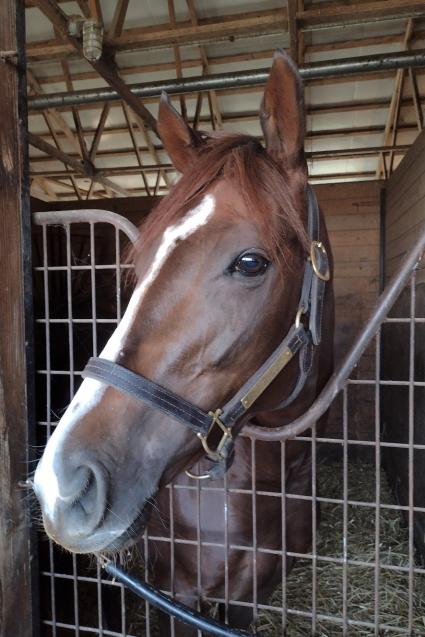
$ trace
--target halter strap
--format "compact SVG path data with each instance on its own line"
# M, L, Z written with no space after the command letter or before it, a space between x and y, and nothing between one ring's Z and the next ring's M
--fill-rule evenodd
M192 477L201 478L220 477L232 463L234 443L233 428L299 351L299 372L297 380L289 395L273 409L281 409L293 402L302 390L312 366L314 347L318 345L321 339L322 317L326 283L330 276L328 259L325 248L320 241L320 216L316 196L309 185L307 189L308 213L308 232L310 240L310 254L305 266L299 306L295 323L280 344L254 374L222 408L207 412L151 380L112 361L94 357L90 358L82 374L83 378L91 378L113 387L138 399L173 418L191 429L199 437L207 456L213 463L212 469L204 475L196 476L187 472ZM211 449L208 443L208 437L215 425L221 429L221 439L216 449Z

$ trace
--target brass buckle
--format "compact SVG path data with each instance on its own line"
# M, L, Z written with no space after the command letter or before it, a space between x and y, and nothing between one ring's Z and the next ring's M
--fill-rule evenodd
M222 452L224 445L229 438L232 438L232 433L230 428L226 427L220 419L222 413L222 409L218 409L214 412L209 410L208 414L213 419L207 434L197 433L197 435L206 453L211 460L216 461L223 459ZM211 449L208 443L208 438L215 425L219 426L223 433L222 437L215 450Z
M330 277L329 266L327 270L323 275L319 268L319 264L318 262L316 250L320 250L327 258L327 253L325 248L322 242L313 240L310 246L310 260L312 264L313 270L316 276L323 281L329 281Z
M216 462L226 459L222 454L223 447L227 440L232 438L232 433L230 428L226 427L220 418L222 410L218 409L214 412L209 410L208 414L213 419L207 434L197 433L197 436L200 440L204 450L211 461ZM208 443L208 438L215 424L221 429L223 434L215 450L211 449ZM203 474L193 474L190 470L186 470L185 473L190 478L198 480L202 480L210 478L210 471Z

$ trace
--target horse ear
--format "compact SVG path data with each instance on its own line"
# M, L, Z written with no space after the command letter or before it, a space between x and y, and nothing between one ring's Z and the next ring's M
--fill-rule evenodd
M303 82L295 65L289 56L283 50L279 49L275 52L272 68L267 81L260 111L260 120L268 153L272 156L275 161L282 164L288 169L306 168L304 153L305 121Z
M201 138L184 120L172 105L167 94L163 90L160 101L158 120L158 131L165 149L169 155L175 167L181 172L185 172L190 165L196 158L198 153L197 149L202 142Z

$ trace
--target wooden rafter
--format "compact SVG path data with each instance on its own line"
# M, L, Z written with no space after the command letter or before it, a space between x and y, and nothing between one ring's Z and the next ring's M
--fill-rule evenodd
M418 128L418 131L421 132L424 126L424 121L422 108L421 103L421 99L418 88L416 75L413 68L408 68L408 75L410 83L412 95L412 99L415 111L415 115Z
M246 37L263 34L277 34L287 30L286 10L279 9L232 15L213 20L203 20L195 27L191 22L179 24L178 28L172 28L170 24L160 25L156 27L135 28L124 30L121 35L113 38L105 38L106 43L115 51L137 49L166 48L175 45L189 45L204 44L214 41L221 41L237 37ZM27 49L28 59L49 59L67 57L75 52L75 47L72 42L66 41L51 40L30 44ZM34 5L38 6L48 0L34 0Z
M405 145L361 147L347 150L343 149L332 149L324 151L310 151L306 153L307 160L314 159L315 162L320 161L329 161L329 159L351 159L365 156L370 157L374 157L380 155L381 153L388 154L392 152L402 156L408 150L410 146L406 144ZM131 165L126 165L121 162L119 166L112 168L106 169L101 173L109 176L126 175L135 175L139 174L140 170L137 166ZM31 174L33 177L58 178L62 178L67 175L66 171L60 170L46 170L36 171L32 170ZM145 164L142 169L146 173L157 173L161 170L166 170L171 172L175 172L175 168L170 164Z
M120 96L155 133L157 131L155 119L150 112L142 103L131 91L119 75L116 65L111 56L112 54L103 53L102 57L97 61L90 61L90 63L103 79L120 94ZM55 28L59 33L63 40L82 56L83 56L82 42L68 33L68 18L54 0L33 0L36 5L50 20Z
M350 2L349 4L335 3L330 6L317 8L308 9L298 13L297 18L301 27L305 30L313 30L318 28L347 25L370 23L382 20L425 17L425 5L423 1L418 0L414 1L408 0L379 0L374 2Z
M401 105L405 74L405 69L398 69L395 76L393 92L388 112L384 133L384 146L395 145L397 134L397 127ZM403 51L408 49L413 32L414 24L412 19L408 19L402 45ZM378 162L376 174L377 178L380 178L381 174L388 172L385 158L382 154ZM389 173L391 173L393 165L394 156L391 152L389 159Z
M299 43L298 38L297 15L297 6L298 0L288 0L288 23L289 43L290 53L293 60L297 65L299 62Z
M102 135L105 129L106 122L110 111L111 106L109 102L106 102L103 107L99 120L98 125L95 131L89 153L89 158L92 163L94 163L98 150Z
M349 137L363 137L366 135L382 135L384 131L383 126L359 126L354 128L343 128L325 129L313 131L308 131L306 137L307 142L315 140L329 140ZM103 159L108 159L124 157L133 153L133 148L121 148L118 150L106 150L98 154ZM417 129L416 124L404 124L399 126L399 130L406 133L415 133ZM109 135L123 135L128 129L121 127L116 127L107 130ZM35 165L44 161L41 157L33 157L30 162ZM142 152L148 152L149 150L147 146L139 147ZM244 119L236 118L231 121L245 121L249 118L245 117ZM49 138L48 134L41 137L47 141ZM78 155L74 154L69 155L75 159L78 159ZM154 164L161 167L163 164L157 161ZM252 118L257 117L256 113Z
M49 109L42 113L44 120L57 149L62 150L61 144L55 127L57 127L65 136L67 140L71 142L72 147L76 148L80 155L82 157L81 148L75 138L74 134L67 124L61 114L54 109ZM44 92L42 88L38 83L36 78L33 73L28 73L28 81L30 89L33 93L42 93ZM78 199L82 197L77 183L74 176L70 174L70 180L73 188ZM66 164L64 164L67 171L69 170ZM47 192L46 188L43 189Z
M211 118L211 121L213 129L221 129L223 126L222 117L217 94L215 90L208 91L208 100ZM208 74L210 63L204 46L200 44L199 49L201 59L202 71L204 75ZM194 0L186 0L187 5L191 21L193 26L198 26L199 22L196 11ZM197 103L195 111L194 125L196 129L197 127L202 106L202 93L198 93Z
M78 174L88 177L123 196L129 196L129 192L120 186L111 181L96 171L92 165L87 163L88 162L83 163L71 157L62 151L47 143L39 136L29 132L28 137L29 144L37 148L43 152L69 166Z
M113 16L111 24L109 28L108 35L107 37L112 39L117 37L122 33L129 2L129 0L118 0Z
M130 136L133 146L134 151L136 156L142 178L147 195L150 196L151 194L146 174L144 170L142 157L141 154L131 119L131 115L130 110L126 104L122 102L123 111L127 126L128 132Z
M183 77L182 72L182 63L179 46L174 44L172 48L174 56L176 73L178 79L181 79ZM177 26L174 3L174 0L168 0L168 10L170 22L174 30ZM181 113L183 118L187 121L187 111L185 98L182 94L179 98Z

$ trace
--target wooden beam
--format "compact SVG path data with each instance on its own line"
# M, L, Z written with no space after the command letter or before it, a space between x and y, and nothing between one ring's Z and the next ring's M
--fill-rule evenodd
M308 30L374 22L384 20L391 20L407 18L415 18L425 17L425 5L423 1L418 0L414 1L408 0L380 0L375 2L355 2L345 5L338 3L329 7L309 9L298 13L297 19L301 29Z
M17 65L0 63L0 119L1 123L0 200L0 269L2 280L0 287L1 328L0 333L0 584L0 633L5 636L28 637L35 634L37 627L33 623L33 592L31 586L31 569L35 567L30 542L31 514L26 491L18 485L27 478L28 464L33 457L29 450L30 436L34 423L30 424L33 394L32 314L31 228L26 127L25 29L24 6L22 0L0 0L0 51L17 51Z
M321 129L314 131L307 131L306 138L306 142L310 142L316 140L329 140L335 138L342 138L375 135L382 135L385 130L383 126L364 126L360 127L333 129ZM133 148L122 147L112 150L105 150L98 153L99 157L103 159L120 158L133 154ZM399 132L415 133L417 128L415 124L404 123L399 126ZM127 132L127 128L120 127L107 130L108 134L115 134L121 136ZM44 157L30 157L31 164L35 165L46 162ZM154 159L155 165L160 167L164 165L159 161L157 153ZM150 152L149 146L138 146L142 152ZM39 136L46 141L50 139L48 135ZM68 155L77 160L78 156L74 153ZM161 150L161 147L154 147L156 151ZM261 140L261 136L257 136L257 139Z
M32 180L30 190L31 196L34 196L33 187L34 185L38 185L38 186L47 197L51 200L57 200L57 196L55 191L51 189L50 183L51 179L41 176L33 177Z
M310 151L306 153L307 159L317 161L329 161L329 159L352 159L362 157L372 157L384 154L394 153L399 156L405 154L411 145L396 145L391 147L383 146L377 146L353 148L348 150L334 149L323 151ZM108 176L127 175L135 175L139 174L140 170L137 166L131 165L123 165L120 161L120 165L112 168L104 169L103 174ZM65 171L49 170L31 171L31 176L35 178L41 177L48 178L64 178L68 173ZM166 170L172 172L176 170L171 164L149 164L151 165L144 164L142 170L146 173L156 173L162 170Z
M174 44L172 48L174 56L176 75L179 80L183 77L182 72L182 63L179 46ZM168 6L168 11L170 22L174 30L177 26L176 17L175 13L174 0L167 0ZM179 98L181 114L185 121L187 121L187 111L185 97L183 94Z
M191 22L179 23L178 29L173 29L170 24L163 24L153 27L135 28L124 30L121 35L113 38L105 38L106 43L115 51L137 49L168 48L174 45L187 45L206 44L214 42L226 41L230 38L250 37L255 35L268 34L279 34L287 29L286 10L281 9L256 12L249 12L241 14L235 14L217 19L200 20L198 26L193 26ZM72 55L75 48L71 42L67 41L48 40L39 42L29 43L27 47L27 56L29 60L53 59ZM34 5L40 6L40 0L34 0Z
M129 0L118 0L116 5L111 24L109 28L108 35L109 38L113 39L120 35L122 32L128 7Z
M384 133L384 145L394 145L397 133L397 126L401 103L405 73L405 69L398 69L396 72L392 97L387 117ZM413 32L414 24L412 19L408 19L402 45L402 49L407 51ZM385 158L381 155L377 168L376 174L377 178L380 178L382 170L387 170L387 166L385 163ZM390 154L389 169L389 175L391 173L393 162L393 156Z
M298 65L304 65L304 60L306 48L305 43L305 35L303 30L298 30L298 23L296 23L297 34L298 48ZM304 11L304 0L297 0L297 11ZM289 23L288 26L289 29Z
M60 112L53 108L46 111L46 112L57 128L64 133L66 137L73 147L81 154L81 150L73 132L71 130ZM28 70L27 75L28 84L36 94L44 94L44 90L32 71Z
M92 163L94 163L102 135L104 131L107 119L110 111L111 105L108 101L104 105L100 116L98 125L95 131L89 153L89 158Z
M47 112L43 112L43 116L45 120L47 126L57 149L62 150L60 140L57 135L53 125ZM81 199L81 195L78 186L74 177L71 173L70 176L70 180L75 192L77 199ZM69 167L64 162L65 169L69 174Z
M154 132L157 133L157 127L155 119L147 108L142 104L141 100L134 95L119 75L116 65L112 58L112 53L106 50L98 61L89 61L93 67L106 82L118 92L121 97ZM64 41L70 45L83 57L83 50L82 43L77 39L69 35L68 30L68 17L59 7L54 0L34 0L37 6L50 20L55 28L60 34Z
M135 134L135 132L133 128L133 124L131 120L131 115L130 110L125 103L122 104L124 116L126 121L128 132L132 141L133 147L140 170L140 171L147 195L151 197L151 194L147 178L143 166L143 162L141 154Z
M297 6L298 0L288 0L288 29L289 35L290 53L293 60L297 65L299 62L299 46L298 39L297 14Z
M408 73L412 94L412 99L415 111L416 121L417 121L418 131L421 132L424 126L424 121L422 108L421 103L421 99L419 93L416 76L414 69L409 68Z
M94 169L93 165L87 162L83 163L71 157L62 151L47 143L39 136L32 133L28 133L28 140L30 144L43 152L69 166L77 173L94 180L122 195L123 196L128 196L128 191L112 182Z
M208 92L208 101L211 118L211 122L213 130L222 129L223 125L220 106L216 90L212 90ZM210 69L210 63L204 46L199 44L199 49L203 75L209 74ZM190 18L193 26L198 26L199 22L195 7L194 0L186 0ZM199 118L202 106L202 92L199 92L197 99L197 103L195 111L194 123L194 127L197 128Z

